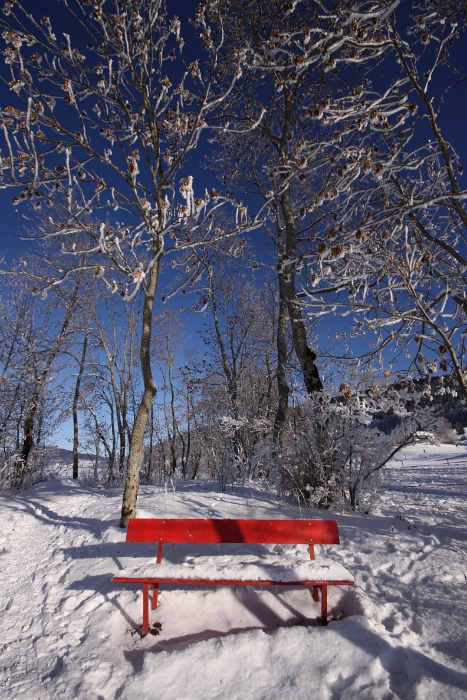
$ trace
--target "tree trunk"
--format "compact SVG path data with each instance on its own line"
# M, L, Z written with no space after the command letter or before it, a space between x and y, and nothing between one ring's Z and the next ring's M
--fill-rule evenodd
M282 275L279 275L280 298L279 305L279 311L277 333L277 350L278 354L277 367L277 377L279 400L273 430L273 436L274 444L282 447L283 428L284 428L288 404L289 389L286 376L287 349L286 338L286 315L287 309L283 291L283 284Z
M285 227L285 253L289 262L285 262L283 278L284 282L283 291L290 319L295 352L300 363L306 389L309 394L322 390L322 385L315 362L316 355L307 345L306 331L297 294L295 288L295 268L297 256L296 243L296 228L291 199L289 183L284 182L284 188L280 201L280 205ZM290 135L294 97L287 88L284 92L284 125L280 143L281 157L286 159L288 154L288 144Z
M79 464L78 453L78 446L79 442L78 437L79 433L78 422L78 406L80 391L80 385L84 371L84 367L87 348L89 327L89 315L83 342L80 365L75 387L73 402L73 470L72 475L73 479L78 479Z
M209 289L216 339L220 351L225 380L233 417L237 421L239 417L238 404L238 386L236 360L232 352L232 359L230 362L227 354L220 326L218 313L213 269L209 269ZM234 429L232 438L234 454L240 459L243 452L243 442L239 429Z
M127 418L127 383L130 378L120 371L114 365L115 359L109 349L106 332L102 327L96 312L94 310L94 318L99 331L100 339L106 355L110 377L110 381L113 393L119 440L119 464L118 466L120 474L123 474L126 454L126 439L128 427ZM131 340L129 364L130 368L132 364L133 340ZM116 371L119 377L119 386L117 386L116 375ZM112 317L112 326L115 335L114 319Z
M150 352L153 304L157 287L159 263L157 261L151 268L148 287L145 292L140 353L140 359L144 389L143 394L136 416L131 437L126 479L122 503L120 527L126 527L130 518L135 517L140 478L140 472L144 457L144 449L143 440L145 430L155 396L157 391L152 372ZM157 255L159 251L154 243L153 256Z
M286 253L292 262L285 267L284 281L283 288L291 325L294 348L301 367L306 390L310 394L323 389L317 367L315 363L316 355L308 346L304 321L302 316L300 304L295 289L295 263L297 255L296 246L296 230L290 198L290 190L287 186L281 197L281 208L285 223L286 237Z
M150 414L150 439L148 461L148 465L147 469L146 478L149 482L150 475L151 477L153 458L153 449L154 427L154 407L152 404Z

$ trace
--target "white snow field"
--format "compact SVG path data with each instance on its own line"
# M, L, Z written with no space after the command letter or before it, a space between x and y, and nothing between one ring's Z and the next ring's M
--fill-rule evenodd
M330 622L327 627L318 626L319 604L313 602L310 591L204 587L161 588L159 609L151 613L151 623L161 623L160 634L141 637L137 630L142 617L141 586L111 583L111 575L154 555L154 546L124 544L125 532L118 527L121 491L98 491L65 479L46 482L19 496L1 496L0 556L1 566L0 604L1 614L0 697L6 699L172 700L305 698L314 700L363 699L451 700L467 697L467 451L464 447L419 445L407 448L387 470L381 501L370 515L303 510L275 502L267 491L253 486L219 493L214 482L178 482L176 490L145 486L141 489L138 516L147 517L337 518L342 546L316 547L317 561L341 563L355 578L355 587L329 589ZM171 546L164 551L166 563L189 561L196 555L226 554L225 546ZM269 547L280 556L303 554L301 547ZM229 553L245 552L246 546L230 545Z

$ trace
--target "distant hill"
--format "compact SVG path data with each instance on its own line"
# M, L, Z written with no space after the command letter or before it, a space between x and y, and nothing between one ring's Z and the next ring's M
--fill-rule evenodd
M72 450L69 450L64 448L52 447L51 450L56 451L57 458L64 461L68 462L72 462L73 458L73 454ZM82 453L78 453L78 460L95 460L95 455L88 454Z
M460 434L467 424L467 410L466 401L454 377L448 376L435 376L392 383L391 388L398 390L405 389L408 394L405 404L407 408L419 406L424 407L428 405L434 405L438 407L439 415L445 417ZM388 435L400 422L400 417L391 409L377 412L373 414L372 427L377 427ZM409 395L424 391L423 397L417 397L417 404Z

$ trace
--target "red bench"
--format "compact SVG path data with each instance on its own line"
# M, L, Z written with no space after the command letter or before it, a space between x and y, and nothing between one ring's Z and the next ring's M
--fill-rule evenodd
M147 634L149 622L149 587L153 586L152 609L157 607L159 585L206 585L291 586L298 585L312 588L314 602L319 602L319 589L321 593L321 617L323 625L327 624L327 587L331 585L354 585L353 577L338 563L316 564L313 545L339 544L337 521L331 520L240 520L216 519L130 519L125 542L134 543L158 543L157 559L129 570L122 570L111 579L115 582L143 584L143 616L142 635ZM241 557L237 554L224 557L215 557L218 562L214 563L212 558L198 557L182 564L162 563L163 545L169 543L197 544L201 543L264 544L304 544L309 546L310 559L299 559L286 556L279 559L277 555Z

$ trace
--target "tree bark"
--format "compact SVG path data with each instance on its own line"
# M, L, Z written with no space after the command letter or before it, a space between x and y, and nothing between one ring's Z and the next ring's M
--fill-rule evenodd
M79 466L78 451L79 441L78 412L78 406L81 382L84 371L85 360L87 349L90 315L89 315L84 337L83 342L82 351L79 369L75 387L73 402L73 407L72 411L73 415L73 466L72 479L78 479Z
M287 382L286 373L287 352L286 335L286 318L287 308L283 291L283 282L282 275L279 275L279 281L280 295L277 334L277 379L279 399L273 430L273 440L275 445L282 447L283 435L283 430L285 423L288 406L289 387Z
M281 207L285 222L286 234L286 251L288 256L293 262L286 266L286 272L284 276L284 295L291 324L292 334L295 351L301 366L304 381L307 392L310 394L323 389L315 361L317 355L308 347L305 326L299 301L296 293L295 282L296 238L295 222L290 201L290 192L288 187L281 197Z
M283 284L283 292L286 303L291 324L294 347L297 357L300 363L306 389L309 395L323 389L315 361L317 355L308 347L305 327L295 287L295 266L297 257L296 228L291 200L290 185L285 180L284 187L280 200L280 206L285 228L285 246L286 260L284 265ZM287 150L291 127L294 96L286 89L284 95L284 125L280 143L280 153L282 158L287 159Z
M158 260L151 268L148 286L145 290L140 353L140 360L144 390L136 416L131 437L127 471L121 510L120 528L127 527L129 519L136 516L136 508L140 479L140 472L144 457L144 450L143 439L146 426L157 390L152 373L150 350L152 325L153 305L157 288L159 264ZM153 257L157 257L159 250L154 242Z
M146 479L149 480L152 471L153 455L153 449L154 427L154 407L152 404L150 414L150 441L149 448L148 465L146 475Z

